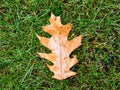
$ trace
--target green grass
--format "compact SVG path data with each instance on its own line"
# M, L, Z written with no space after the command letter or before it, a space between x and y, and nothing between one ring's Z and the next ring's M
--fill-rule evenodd
M0 0L0 90L120 90L120 1L118 0ZM47 52L45 53L51 52L47 48L40 44L38 40L35 35L35 32L42 36L50 37L50 35L42 31L41 26L50 24L48 20L52 11L56 16L61 14L61 18L63 25L69 22L72 23L73 28L69 35L68 39L71 39L79 35L83 35L82 46L73 51L71 55L77 55L79 63L74 66L71 70L78 72L78 74L65 80L61 81L56 80L50 77L54 74L47 69L46 63L51 63L41 58L35 52Z

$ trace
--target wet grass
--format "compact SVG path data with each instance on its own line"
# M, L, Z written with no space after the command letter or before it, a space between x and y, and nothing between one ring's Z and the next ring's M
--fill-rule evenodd
M58 0L1 0L0 3L0 90L120 90L120 1L118 0ZM39 58L36 52L50 52L47 48L40 44L38 40L35 35L35 32L42 36L50 37L50 35L42 31L41 26L49 24L48 20L52 11L56 16L61 14L61 19L63 24L70 22L73 27L67 39L71 39L79 35L83 35L82 43L84 44L72 52L71 56L76 54L79 61L80 62L71 69L79 73L77 75L62 81L59 81L52 78L53 73L49 71L46 65L48 62Z

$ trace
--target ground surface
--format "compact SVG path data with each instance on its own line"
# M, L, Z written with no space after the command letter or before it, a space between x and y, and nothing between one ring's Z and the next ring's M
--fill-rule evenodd
M120 1L118 0L0 0L0 90L120 90ZM73 51L71 55L77 55L79 63L74 66L71 70L78 72L78 74L63 81L60 81L50 78L54 74L47 69L46 63L51 63L46 60L39 58L36 52L47 52L45 53L51 52L47 48L40 44L38 40L35 35L35 32L42 36L50 37L50 35L42 31L41 26L50 24L48 20L52 11L56 15L61 15L62 23L65 24L69 22L72 23L73 28L68 37L69 40L79 35L83 35L82 46Z

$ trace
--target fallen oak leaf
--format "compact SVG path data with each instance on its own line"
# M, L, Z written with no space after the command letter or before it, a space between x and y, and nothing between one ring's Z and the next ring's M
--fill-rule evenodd
M73 50L77 48L77 47L81 45L82 36L75 37L75 38L69 41L68 42L67 37L71 29L71 24L69 23L65 25L62 25L61 23L60 16L57 17L55 16L51 13L51 16L49 20L50 21L50 25L44 26L42 26L43 31L47 32L47 33L51 34L51 37L49 38L44 37L40 36L37 33L36 35L40 41L42 45L43 44L46 47L50 49L52 53L49 54L45 53L38 53L38 55L42 58L44 58L52 62L54 64L51 66L47 64L48 67L54 74L55 75L51 77L55 78L59 80L62 80L72 76L76 74L77 73L72 71L69 69L79 61L77 60L76 56L73 56L73 58L70 58L69 56Z

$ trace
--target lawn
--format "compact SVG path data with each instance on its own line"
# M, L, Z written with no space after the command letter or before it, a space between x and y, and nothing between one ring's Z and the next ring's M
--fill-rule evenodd
M0 90L120 90L120 1L118 0L0 0ZM42 59L38 56L36 52L41 52L50 53L50 50L42 45L37 38L35 32L42 36L49 37L51 36L42 30L41 26L49 24L49 20L51 12L55 14L56 16L60 15L61 17L62 24L67 24L69 21L72 25L72 29L68 37L68 41L75 37L81 35L83 36L82 42L82 46L79 47L72 52L70 56L76 55L79 61L76 65L71 68L71 70L76 71L78 74L62 81L51 78L54 73L50 72L47 66L47 63L52 64L48 60Z

